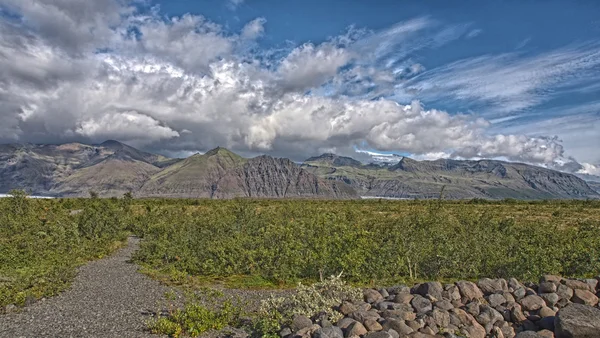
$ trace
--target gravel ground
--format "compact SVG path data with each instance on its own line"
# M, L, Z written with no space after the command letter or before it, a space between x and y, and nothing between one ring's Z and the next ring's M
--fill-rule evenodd
M138 272L138 266L129 262L132 254L138 249L139 239L131 237L128 241L128 245L110 257L92 262L80 268L79 272L70 289L57 296L32 305L21 312L0 316L0 337L124 337L158 337L145 331L145 322L150 318L147 314L159 309L164 302L163 296L168 288Z

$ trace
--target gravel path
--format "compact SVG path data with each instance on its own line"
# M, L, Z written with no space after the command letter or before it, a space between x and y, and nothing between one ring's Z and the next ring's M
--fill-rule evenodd
M34 304L21 312L0 316L0 337L125 337L157 337L145 331L145 321L149 319L147 313L158 309L163 302L163 296L168 288L138 272L138 266L129 262L132 254L138 249L139 239L131 237L128 241L128 245L110 257L92 262L80 268L71 288L58 296Z

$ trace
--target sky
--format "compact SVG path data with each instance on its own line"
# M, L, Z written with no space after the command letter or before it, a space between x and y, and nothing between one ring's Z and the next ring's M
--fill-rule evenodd
M540 165L566 171L600 175L600 2L596 1L397 1L330 0L326 1L218 0L191 1L177 0L0 0L0 143L99 143L112 138L147 151L180 157L222 146L244 155L270 154L299 161L327 151L366 160L396 154L421 159L449 158L466 159L492 158Z

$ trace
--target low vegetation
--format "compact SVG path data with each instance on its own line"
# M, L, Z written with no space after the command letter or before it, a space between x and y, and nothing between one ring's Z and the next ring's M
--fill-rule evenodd
M303 282L292 297L266 299L251 325L243 322L243 306L214 294L201 300L191 295L183 308L175 309L149 323L151 330L175 336L184 335L197 336L208 330L245 325L260 336L272 336L295 315L301 314L310 317L320 314L334 322L340 315L331 309L344 300L360 297L355 286L378 285L425 280L476 280L483 277L534 280L546 273L575 277L587 277L600 271L600 201L546 201L534 202L473 200L469 201L390 201L384 200L342 201L307 200L210 200L158 199L134 200L129 193L122 198L104 199L29 199L19 191L10 198L0 199L0 309L9 304L21 305L39 298L54 295L68 286L78 265L111 252L131 233L144 238L135 260L143 266L143 271L164 281L197 290L207 285L218 283L238 287L291 287ZM342 272L351 287L338 278L324 279Z
M553 273L565 276L584 276L600 270L600 203L595 201L547 202L490 202L477 200L466 202L418 201L295 201L241 200L219 201L144 201L144 206L138 210L137 231L145 239L136 259L148 268L181 280L182 276L199 276L205 279L225 280L234 276L244 276L252 280L259 278L281 286L294 284L299 281L317 281L323 277L343 271L348 281L359 284L382 283L424 279L477 279L483 277L513 277L525 280L535 279L543 273Z
M55 295L67 287L74 276L76 267L91 259L101 257L115 250L127 236L128 200L115 201L99 199L75 200L52 200L30 199L22 192L14 191L12 198L0 198L0 312L7 304L22 305L43 297Z

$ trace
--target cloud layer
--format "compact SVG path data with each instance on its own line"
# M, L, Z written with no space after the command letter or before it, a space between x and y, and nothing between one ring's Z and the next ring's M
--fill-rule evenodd
M441 29L429 39L416 42L413 34L432 25L429 19L416 19L377 33L353 31L320 44L304 43L294 47L280 58L266 57L270 51L256 51L248 46L265 34L265 18L256 18L238 32L230 32L198 15L165 18L157 8L145 13L138 12L130 3L114 0L85 1L73 0L0 0L0 60L0 142L101 142L107 139L117 139L148 150L169 153L204 150L220 145L245 153L265 152L298 160L326 151L349 155L362 146L383 151L404 152L426 157L431 153L464 158L498 157L532 163L550 163L564 154L561 142L551 137L491 133L489 121L469 115L454 114L424 106L417 101L400 104L382 94L389 91L376 89L397 87L402 76L416 76L424 71L423 65L404 59L410 51L446 43L463 35L473 39L477 35L465 25ZM495 94L494 86L471 87L473 76L466 68L482 65L485 60L477 59L448 66L462 69L463 78L449 78L445 71L424 74L423 78L466 98L474 96L502 100L498 95L520 95L531 90L526 79L510 84L516 86L513 94ZM572 66L576 68L589 61L584 55L572 54ZM373 67L368 60L385 60L390 68ZM500 72L491 65L490 76ZM548 79L557 75L556 71L549 71ZM243 1L231 1L237 6Z

